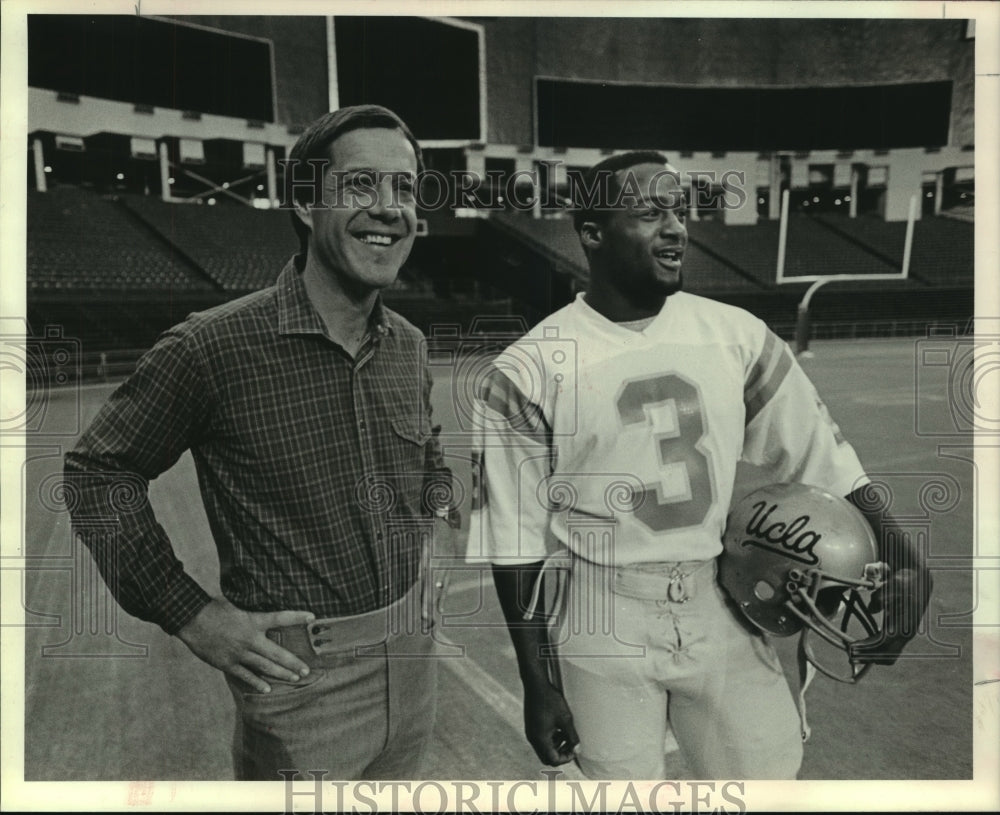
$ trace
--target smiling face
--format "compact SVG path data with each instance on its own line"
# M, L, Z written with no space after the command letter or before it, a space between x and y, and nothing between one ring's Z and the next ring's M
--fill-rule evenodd
M387 128L361 128L344 133L331 143L328 153L332 163L324 178L324 206L297 208L297 215L310 230L308 254L310 263L316 263L346 291L361 294L386 287L394 282L412 247L416 228L416 207L413 189L417 170L417 160L412 146L401 131Z
M584 225L581 235L589 256L592 272L601 276L607 285L615 289L628 300L635 303L654 301L679 290L682 285L681 267L687 242L686 217L686 202L677 172L668 165L644 163L618 171L615 175L616 186L622 193L620 204L601 219Z

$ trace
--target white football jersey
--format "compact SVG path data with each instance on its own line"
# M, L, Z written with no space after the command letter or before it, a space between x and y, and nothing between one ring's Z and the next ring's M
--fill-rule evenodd
M868 481L853 448L846 442L786 344L749 312L681 291L667 298L664 308L642 332L611 323L588 305L582 296L549 317L500 354L476 387L479 400L474 448L474 491L468 557L506 564L541 560L560 542L588 560L608 564L702 560L718 555L740 461L747 462L767 482L791 481L812 484L842 496Z

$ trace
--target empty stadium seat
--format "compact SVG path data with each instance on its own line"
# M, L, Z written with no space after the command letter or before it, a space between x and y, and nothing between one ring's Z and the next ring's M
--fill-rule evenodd
M59 186L46 193L28 192L27 229L27 283L29 291L63 290L78 291L113 290L156 290L211 291L214 287L127 213L114 201L80 188Z
M298 248L298 240L293 230L287 211L259 210L241 206L183 204L167 203L153 197L124 196L122 200L127 207L193 261L224 290L235 294L257 290L273 284L284 265Z

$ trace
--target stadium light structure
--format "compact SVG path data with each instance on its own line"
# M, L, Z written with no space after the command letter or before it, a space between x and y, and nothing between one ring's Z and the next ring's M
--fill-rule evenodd
M230 178L217 181L195 171L191 164L205 164L205 158L203 141L198 139L180 139L179 144L180 152L179 161L171 160L166 142L160 142L157 153L159 162L162 200L169 203L200 203L211 196L225 196L248 207L258 208L270 208L278 206L277 179L274 148L269 145L247 142L243 143L242 163L245 174L238 178ZM194 183L206 189L190 194L175 192L178 179L182 179L181 183ZM260 203L254 191L266 191L266 207ZM241 194L236 190L245 187L249 188L247 194ZM210 166L205 172L215 174Z

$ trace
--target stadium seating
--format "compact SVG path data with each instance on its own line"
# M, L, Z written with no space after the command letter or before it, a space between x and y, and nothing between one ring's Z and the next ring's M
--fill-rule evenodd
M684 264L685 279L692 291L714 292L725 291L754 291L765 287L766 273L761 269L759 276L748 272L744 266L716 250L714 231L709 232L710 223L706 222L689 224L690 241ZM587 276L585 259L570 217L536 219L527 214L517 214L493 212L489 221L509 235L530 245L553 263L558 270L569 274L581 281L585 281ZM760 245L761 254L766 254L768 250ZM729 228L719 225L719 230L726 232ZM773 276L774 263L771 259L770 267ZM773 256L774 250L772 245L770 251ZM758 241L751 245L756 248Z
M898 260L895 264L889 260L871 252L827 228L812 217L804 214L789 215L785 268L785 276L808 275L864 274L893 274L899 272Z
M31 335L43 336L47 327L55 326L62 329L63 335L79 342L84 356L112 350L126 350L137 351L151 346L163 330L182 321L190 313L206 309L222 301L218 295L203 295L155 296L105 292L98 299L79 296L72 298L30 298L27 307L27 316Z
M915 223L911 257L910 274L913 279L926 284L951 286L961 283L972 285L973 279L973 227L971 222L949 217L925 217ZM873 255L881 255L899 268L902 260L906 229L906 222L888 223L873 215L862 216L854 219L843 216L825 214L820 216L814 216L814 220Z
M33 326L56 324L83 341L87 352L148 347L157 334L189 313L270 285L298 245L286 212L258 210L227 203L214 206L167 203L153 196L123 195L113 198L75 187L57 186L47 193L29 192L27 260L30 321ZM397 286L385 292L386 302L426 332L443 323L468 327L476 315L517 315L531 325L569 300L587 282L586 262L570 218L534 218L528 213L492 212L487 219L437 221L429 237L419 238ZM910 280L872 287L862 283L831 283L812 305L815 336L920 334L927 323L964 320L971 314L973 285L973 223L949 217L926 217L915 225ZM774 285L779 224L765 220L754 226L728 226L716 219L689 220L689 243L685 261L685 285L689 290L741 306L767 320L778 333L789 338L794 330L795 309L806 285ZM854 219L839 215L794 213L789 219L785 274L896 273L900 268L906 225L867 215Z
M271 285L291 255L296 251L298 242L286 212L251 209L243 206L223 204L216 206L189 204L171 204L149 196L123 196L125 206L194 262L223 290L234 294L252 291Z
M911 265L911 275L918 276L931 284L953 286L962 284L972 287L974 279L974 225L970 222L944 217L924 218L915 225Z
M219 291L237 295L270 285L296 247L296 239L285 213L225 205L207 206L168 204L152 196L125 195L114 201L79 188L58 187L48 194L29 192L28 285L32 291L85 289ZM896 273L900 268L906 225L868 216L851 219L844 216L792 214L789 219L785 274ZM778 243L778 222L764 221L754 226L727 226L713 219L689 222L689 247L685 263L686 283L692 291L710 293L763 291L773 287ZM916 223L910 271L914 284L937 286L971 285L973 277L973 226L954 218L930 217ZM559 274L586 281L586 262L570 218L533 218L527 214L493 213L482 229L492 229L545 258ZM420 275L411 269L402 288L421 290Z
M27 245L27 283L29 292L72 293L114 290L149 291L212 291L215 287L164 243L129 216L116 202L80 188L59 186L46 193L28 192Z
M489 223L516 240L526 244L542 255L556 266L557 270L570 275L580 281L585 281L587 276L586 261L571 220L567 218L551 218L537 219L528 214L517 214L496 211L490 214Z
M744 279L755 281L757 288L769 287L775 278L778 240L778 222L764 221L755 226L728 226L717 220L692 220L688 222L689 243L705 252L710 252L730 269L737 270L737 274ZM702 284L702 274L690 273L685 268L686 280L693 288Z

